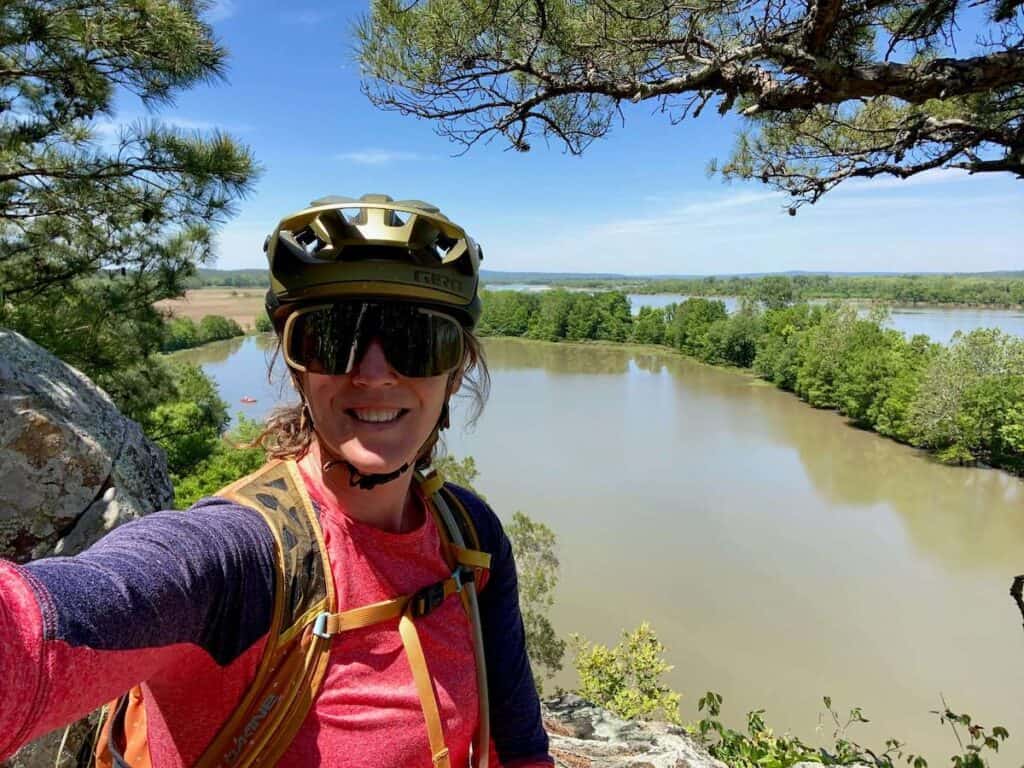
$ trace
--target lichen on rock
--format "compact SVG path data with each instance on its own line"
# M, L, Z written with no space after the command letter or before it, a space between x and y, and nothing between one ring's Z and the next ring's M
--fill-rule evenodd
M173 493L162 451L146 439L140 427L119 412L110 397L81 373L14 331L0 329L0 555L20 563L52 554L74 554L119 523L172 505Z

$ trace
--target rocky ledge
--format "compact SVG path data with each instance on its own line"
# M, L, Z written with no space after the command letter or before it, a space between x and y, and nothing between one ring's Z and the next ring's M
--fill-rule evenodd
M543 706L544 723L550 737L550 749L558 768L726 768L725 764L715 759L680 727L665 723L632 721L621 719L575 695L565 695L545 702Z

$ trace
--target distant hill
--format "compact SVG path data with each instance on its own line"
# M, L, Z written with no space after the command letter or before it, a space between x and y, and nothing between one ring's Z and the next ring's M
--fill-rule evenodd
M907 276L935 276L948 275L992 279L1024 279L1024 271L959 272L859 272L809 271L792 270L783 272L705 275L654 274L650 275L629 275L605 273L524 272L481 270L482 283L493 285L516 283L527 284L539 284L606 281L634 283L648 281L724 279L737 278L756 278L772 275L797 276L864 277L891 278ZM261 287L268 285L267 269L241 269L235 270L199 269L197 276L188 281L188 287L193 288L206 286Z

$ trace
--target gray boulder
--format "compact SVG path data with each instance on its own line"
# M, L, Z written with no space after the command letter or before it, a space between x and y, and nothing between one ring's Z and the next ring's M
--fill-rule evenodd
M138 425L120 414L108 395L77 371L14 331L0 329L0 556L22 563L52 554L75 554L118 524L172 504L174 497L162 451L146 439Z
M119 412L107 394L81 373L17 333L0 328L0 556L21 563L51 555L73 555L121 523L172 505L173 493L163 451L145 438L139 426ZM61 729L26 746L6 763L12 768L38 768L56 765L59 750L63 765L73 765L73 758L96 722L94 716L65 729Z
M544 724L550 738L550 750L558 768L727 768L725 764L713 758L680 727L658 722L642 722L623 720L575 695L564 695L543 704Z

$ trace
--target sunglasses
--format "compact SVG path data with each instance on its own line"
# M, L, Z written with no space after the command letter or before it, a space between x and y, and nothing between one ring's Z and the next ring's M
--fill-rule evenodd
M378 340L391 367L402 376L414 378L436 376L454 369L461 362L463 354L463 337L461 327L455 319L445 314L413 305L396 302L341 301L328 304L305 307L288 316L284 329L282 345L286 363L295 371L332 375L349 374L361 359L372 342Z

